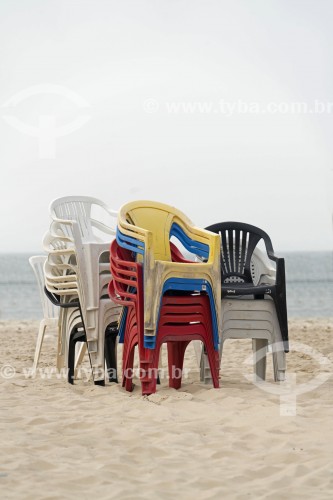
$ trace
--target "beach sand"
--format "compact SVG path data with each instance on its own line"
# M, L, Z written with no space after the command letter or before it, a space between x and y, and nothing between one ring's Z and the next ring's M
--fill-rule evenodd
M0 322L1 347L0 366L1 424L0 499L168 499L173 496L180 499L260 499L332 499L333 493L333 319L303 319L290 321L290 344L298 342L311 347L324 356L317 357L298 345L298 352L290 352L287 357L288 374L296 374L296 391L308 391L296 396L296 405L289 399L290 411L296 407L297 415L280 416L280 395L270 393L280 386L273 383L270 357L266 384L259 387L245 377L252 375L251 367L244 363L251 353L251 343L247 341L227 341L221 371L221 388L217 390L200 382L193 348L189 346L184 365L191 370L179 391L169 389L164 378L156 394L142 398L138 381L133 393L126 393L118 384L108 384L104 387L94 386L91 381L78 381L73 387L50 371L55 365L55 335L48 335L44 343L40 363L41 372L32 380L23 375L32 365L38 322L24 321ZM11 365L17 372L14 377L5 365Z

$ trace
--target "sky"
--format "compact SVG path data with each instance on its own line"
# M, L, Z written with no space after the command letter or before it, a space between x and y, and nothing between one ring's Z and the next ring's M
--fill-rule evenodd
M245 222L261 227L270 235L276 251L332 250L333 176L332 158L333 88L332 58L333 34L331 27L333 4L330 0L233 0L98 0L47 0L2 0L0 7L0 155L1 174L0 191L0 252L42 252L42 237L49 227L49 203L56 198L69 195L87 195L101 199L114 209L131 200L150 199L174 205L201 227L228 220Z

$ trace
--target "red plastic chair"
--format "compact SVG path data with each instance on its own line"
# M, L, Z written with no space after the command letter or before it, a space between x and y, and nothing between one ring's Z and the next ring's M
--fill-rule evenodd
M133 366L135 346L139 344L139 331L143 331L143 305L142 282L142 264L134 262L131 252L119 246L115 239L111 244L110 253L110 265L113 278L109 284L109 294L112 300L121 305L128 308L126 319L123 349L122 364L122 384L127 391L132 391L133 387L132 380ZM138 326L139 321L140 329ZM128 373L132 370L131 374Z
M112 300L128 308L125 328L123 352L123 379L122 384L128 392L133 390L132 377L135 348L138 344L140 364L140 377L143 396L156 392L160 348L163 343L167 341L168 351L169 386L178 389L181 385L181 377L186 347L193 340L199 340L203 342L206 350L212 375L214 387L219 388L219 354L214 349L211 313L209 297L203 294L171 295L163 295L158 326L158 332L155 349L148 349L144 347L143 336L143 292L142 265L133 261L131 252L120 247L115 239L111 244L110 257L112 274L113 278L109 285L109 293ZM173 252L176 258L182 258L181 253L177 250Z

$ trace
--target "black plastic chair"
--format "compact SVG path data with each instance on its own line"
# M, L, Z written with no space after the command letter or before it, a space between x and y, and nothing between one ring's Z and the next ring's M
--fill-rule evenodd
M263 299L265 295L270 295L274 302L281 332L285 352L289 352L288 327L286 296L285 263L283 258L279 258L275 255L271 240L267 233L259 228L246 223L234 222L223 222L214 224L206 227L207 230L219 234L221 238L221 268L222 298L229 296L235 297L236 296L253 295L255 299ZM261 239L264 241L268 258L276 263L276 279L275 284L263 283L255 285L253 282L251 271L251 258L255 248Z

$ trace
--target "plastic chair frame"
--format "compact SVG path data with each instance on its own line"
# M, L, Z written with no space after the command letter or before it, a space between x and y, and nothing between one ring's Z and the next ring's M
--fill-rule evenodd
M285 353L289 351L287 310L286 297L285 262L283 258L279 258L275 255L272 243L270 238L266 232L255 226L244 223L230 221L214 224L207 227L208 230L220 235L221 247L221 268L222 298L229 296L255 295L254 297L260 299L268 295L274 300L284 346ZM260 240L264 241L265 246L268 258L276 264L276 277L274 285L271 282L254 285L252 279L250 266L251 258L256 247ZM231 278L237 278L244 281L240 284L226 281ZM248 244L244 238L244 233L249 234ZM243 240L240 239L240 232L242 232Z
M176 359L182 370L182 361L187 344L192 340L203 340L202 334L199 333L206 323L212 324L211 312L194 305L199 300L203 300L203 296L165 297L166 304L177 303L182 313L174 314L166 318L170 306L162 306L156 345L155 349L147 349L144 344L142 313L143 311L142 264L118 257L120 252L129 258L129 251L118 246L117 242L113 242L110 249L111 269L113 278L109 285L109 295L116 302L123 305L127 310L125 325L123 356L123 385L129 392L133 389L131 379L126 378L127 368L132 370L135 344L139 347L140 366L145 373L147 366L157 369L161 342L168 342L169 359ZM156 391L156 380L148 379L141 376L142 394L149 394ZM170 380L171 385L176 388L180 388L180 382ZM211 333L211 346L210 355L214 352L213 337ZM194 324L188 324L186 330L181 326L183 322L187 323L191 320ZM218 376L214 375L214 386L218 388ZM192 311L193 315L190 319L183 314L186 309L186 314ZM181 306L184 301L189 303L185 309ZM218 364L218 352L216 351L215 360ZM173 326L165 327L171 321Z
M47 283L50 290L52 285L54 291L60 290L60 282L64 294L72 294L76 287L78 290L86 335L89 354L92 365L94 381L102 383L104 379L104 347L105 336L99 325L103 320L100 315L99 309L102 304L99 287L100 273L105 267L109 268L108 262L101 262L103 255L107 256L106 261L108 261L110 242L84 242L80 225L76 220L66 221L58 219L51 224L49 233L44 240L45 244L44 248L49 250L49 255L54 259L75 255L76 265L71 265L67 262L59 266L58 261L54 265L55 270L71 270L72 274L64 278L62 272L59 278L53 276ZM105 313L108 308L114 308L112 301L102 306ZM69 225L71 229L64 237L63 224ZM109 233L114 235L114 229Z
M220 283L221 276L220 267L220 250L219 239L212 233L194 226L190 220L178 210L171 206L156 202L146 201L135 201L125 205L119 210L117 238L118 243L123 246L122 236L130 238L134 244L131 249L139 253L138 260L142 254L144 266L144 288L145 292L144 311L144 329L146 337L156 335L159 304L164 281L172 275L179 278L202 278L210 282L213 290L217 315L220 319L221 288ZM181 262L172 262L170 246L170 239L173 227L178 227L190 242L196 242L195 248L204 251L205 245L208 249L206 262L187 263ZM149 220L149 213L154 215L150 218L157 217L157 224L151 223L149 229L142 227L141 218L145 221ZM135 242L140 242L136 246Z

